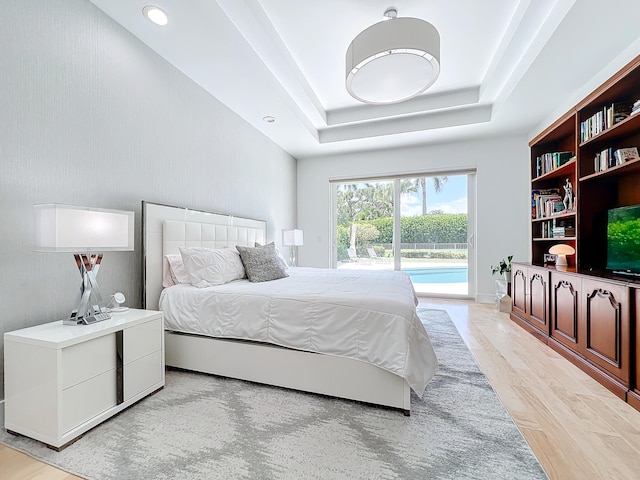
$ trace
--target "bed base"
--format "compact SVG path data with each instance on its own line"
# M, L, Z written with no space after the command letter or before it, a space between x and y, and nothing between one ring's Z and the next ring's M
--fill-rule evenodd
M262 343L237 341L165 331L166 366L238 379L374 404L402 410L405 415L410 415L410 387L405 379L381 368L356 360L289 349Z

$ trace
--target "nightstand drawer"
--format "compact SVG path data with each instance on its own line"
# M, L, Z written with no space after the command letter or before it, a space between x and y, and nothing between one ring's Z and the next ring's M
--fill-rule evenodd
M162 359L162 351L158 350L127 365L124 374L124 400L126 401L154 385L162 381L162 376L164 367Z
M61 431L65 433L111 408L116 406L117 402L116 393L116 370L113 369L63 391L61 397L62 416L61 421Z
M124 365L128 364L136 360L162 348L163 323L161 318L126 329L124 332Z
M109 370L115 369L117 360L115 335L110 334L68 347L62 350L62 389L65 389L101 374ZM68 327L66 328L83 328L82 327Z

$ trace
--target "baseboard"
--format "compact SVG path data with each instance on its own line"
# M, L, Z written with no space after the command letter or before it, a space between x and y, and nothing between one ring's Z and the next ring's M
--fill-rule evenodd
M476 302L479 303L484 303L488 304L495 303L496 299L496 295L494 294L477 294L476 297Z

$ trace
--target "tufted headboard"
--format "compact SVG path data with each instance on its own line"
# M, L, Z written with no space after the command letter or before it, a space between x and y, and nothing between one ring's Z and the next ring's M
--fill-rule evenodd
M266 222L221 214L217 214L158 204L142 201L142 209L143 279L142 308L157 309L162 286L163 258L166 254L179 253L179 247L190 246L217 248L231 247L236 245L253 247L255 242L266 243Z

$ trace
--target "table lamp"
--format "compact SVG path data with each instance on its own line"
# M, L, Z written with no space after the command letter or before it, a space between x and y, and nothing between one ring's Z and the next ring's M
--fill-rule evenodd
M571 246L566 244L556 244L549 249L549 253L556 255L556 267L564 267L568 266L567 255L571 255L575 253L575 249Z
M303 245L303 231L298 229L284 229L283 232L283 245L289 247L290 253L290 266L294 267L297 266L297 247Z
M36 204L34 208L34 250L42 252L73 253L82 279L80 290L80 299L77 307L63 323L69 325L89 324L108 319L110 315L98 286L96 279L104 251L134 251L134 212L94 208L57 204Z

